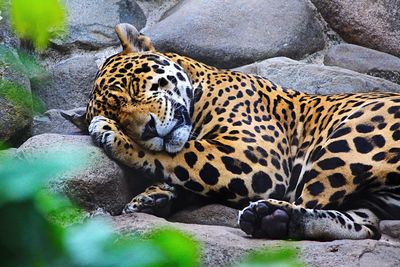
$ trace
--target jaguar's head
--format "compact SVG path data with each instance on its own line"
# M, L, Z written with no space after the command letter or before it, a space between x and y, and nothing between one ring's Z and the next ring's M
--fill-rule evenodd
M170 153L175 153L181 150L188 139L192 128L190 114L190 107L193 96L193 90L191 82L182 67L154 50L149 38L140 34L131 24L120 24L115 27L124 51L107 59L100 68L95 81L95 85L89 105L87 118L90 120L93 116L100 115L116 120L127 135L134 141L149 150L158 151L164 150Z

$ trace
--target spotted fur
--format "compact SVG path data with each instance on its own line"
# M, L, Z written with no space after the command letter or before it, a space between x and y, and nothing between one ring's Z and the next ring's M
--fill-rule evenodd
M246 233L258 237L327 240L345 238L379 238L378 224L380 219L400 219L400 95L396 93L368 93L329 95L312 95L281 87L266 78L228 70L221 70L180 55L155 51L148 38L141 35L130 25L120 24L116 29L125 51L107 59L99 70L87 110L86 119L90 124L89 131L96 143L104 148L111 157L131 167L145 169L164 180L165 184L156 185L148 192L138 196L125 208L126 212L153 210L156 200L144 203L143 196L155 196L170 200L177 198L174 190L165 189L176 185L198 194L246 208L239 213L239 225Z

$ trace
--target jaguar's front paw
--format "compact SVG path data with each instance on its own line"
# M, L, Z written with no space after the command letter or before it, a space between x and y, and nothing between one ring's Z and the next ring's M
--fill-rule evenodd
M150 186L145 192L140 194L133 198L131 202L126 205L122 212L124 214L132 213L137 212L142 212L155 215L161 217L167 217L170 213L172 202L176 197L175 189L173 187L164 185L162 186Z
M90 124L88 129L89 133L93 140L98 146L102 147L107 151L109 151L116 138L116 128L113 121L109 119L102 116L95 116L92 120Z
M290 218L290 210L287 206L283 205L276 205L279 203L277 201L265 200L259 200L261 201L254 202L244 209L239 213L239 218L238 222L240 227L245 233L257 238L285 239L288 238L288 226Z

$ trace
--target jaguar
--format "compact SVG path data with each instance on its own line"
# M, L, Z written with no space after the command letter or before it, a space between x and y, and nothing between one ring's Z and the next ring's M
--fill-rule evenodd
M219 69L175 53L161 53L155 49L150 39L130 24L117 24L116 31L123 50L107 59L99 68L84 118L92 139L112 158L129 167L146 170L161 179L124 206L123 213L146 212L165 216L165 210L171 202L179 201L177 187L240 208L238 224L246 234L257 238L327 240L380 238L379 221L385 219L400 219L400 94L379 92L326 95L308 94L280 86L265 78L235 71Z

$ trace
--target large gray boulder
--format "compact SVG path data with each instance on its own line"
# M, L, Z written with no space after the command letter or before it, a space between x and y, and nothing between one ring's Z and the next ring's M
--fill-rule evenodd
M265 77L282 86L295 89L301 91L316 94L331 94L348 93L381 91L394 92L400 92L400 85L383 79L374 77L349 70L337 67L326 66L314 64L308 64L285 58L274 58L252 64L238 68L236 70L259 75Z
M339 44L331 47L327 52L324 58L324 65L337 66L373 76L383 78L396 83L400 84L400 58L389 54L355 45L349 44Z
M127 0L66 0L65 2L68 13L68 22L69 28L67 37L60 40L53 40L54 44L61 50L77 47L87 49L96 49L112 45L116 45L119 43L114 33L114 28L116 24L123 22L129 23L140 29L144 27L146 23L146 18L142 10L135 1Z
M293 58L301 58L324 47L324 39L321 27L315 16L315 11L307 0L292 0L284 1L276 0L264 1L260 0L238 1L210 0L212 1L184 0L165 15L163 20L144 31L152 40L156 48L161 51L176 52L183 55L187 55L201 61L218 67L229 68L246 64L258 60L276 56L285 56Z
M54 178L51 182L50 187L55 191L64 193L74 200L80 205L90 211L101 209L112 214L119 214L126 203L130 201L133 196L143 191L148 184L148 180L145 176L119 165L105 154L102 149L92 144L92 139L88 136L49 134L41 134L33 137L26 141L16 152L17 157L29 159L34 159L40 157L44 153L51 153L62 157L64 153L71 152L79 154L83 153L86 156L84 165L79 168L70 168L76 172L69 172Z
M151 215L140 213L112 217L107 217L111 221L115 230L120 233L130 234L145 233L149 232L156 228L165 227L173 227L181 230L191 235L203 244L202 262L204 266L225 266L236 262L249 252L258 249L281 246L290 246L298 249L301 260L309 266L324 266L328 267L347 266L400 266L400 256L398 252L400 249L400 243L398 239L391 239L384 236L381 240L340 240L329 242L303 241L291 241L284 242L275 240L253 239L245 235L245 233L238 229L225 226L193 224L183 223L172 223L160 218Z
M93 83L98 69L94 57L90 55L76 55L49 67L48 71L49 75L39 77L35 77L32 81L32 90L44 102L48 109L69 109L86 106L89 98L90 93L93 87Z
M400 0L377 0L373 1L351 0L311 0L331 27L341 35L347 42L356 44L382 51L395 55L400 56Z

